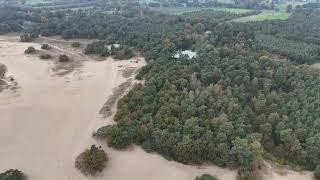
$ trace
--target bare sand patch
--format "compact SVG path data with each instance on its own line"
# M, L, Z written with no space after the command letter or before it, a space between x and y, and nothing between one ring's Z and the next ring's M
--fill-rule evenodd
M287 169L289 168L284 166L282 166L274 163L272 162L266 161L264 162L266 167L264 174L263 172L263 179L268 180L270 179L275 180L313 180L313 173L309 171L303 171L299 172Z
M320 70L320 63L318 63L310 65L311 68Z

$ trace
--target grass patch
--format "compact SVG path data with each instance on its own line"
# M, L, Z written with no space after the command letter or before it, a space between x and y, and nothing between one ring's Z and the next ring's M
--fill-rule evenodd
M227 3L234 3L234 0L217 0L218 2Z
M48 1L40 0L26 0L26 4L33 5L41 3L44 3Z
M270 10L264 10L266 11L262 11L262 13L255 15L243 17L235 19L232 21L239 22L248 22L257 21L274 20L287 20L290 15L290 13L282 12L277 12Z
M221 11L233 13L238 14L245 13L253 11L249 9L230 8L206 8L188 7L159 7L157 8L150 8L150 9L161 12L167 14L172 14L179 15L188 12L192 12L204 10L210 10Z

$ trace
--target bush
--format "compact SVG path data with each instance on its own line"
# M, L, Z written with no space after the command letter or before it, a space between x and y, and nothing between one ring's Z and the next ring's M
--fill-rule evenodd
M77 48L81 46L81 43L79 42L74 42L70 45L73 47Z
M134 55L133 51L129 48L126 46L121 46L121 47L116 49L115 52L116 50L115 55L115 59L123 60L125 59L129 59L133 57Z
M196 180L217 180L217 178L212 176L208 174L204 174L199 177L198 175L195 179Z
M41 49L43 49L47 50L51 49L51 46L47 44L43 44L41 47Z
M35 48L31 46L27 48L24 52L26 54L30 54L35 52Z
M106 57L110 56L110 53L108 48L106 47L105 47L100 54L101 56Z
M320 165L316 166L316 167L314 171L314 176L316 180L320 180Z
M42 54L41 56L40 54L40 59L49 59L53 57L49 54Z
M35 40L36 37L37 39L38 35L30 33L25 33L21 35L20 36L20 41L23 42L30 42Z
M66 62L70 60L68 56L66 55L60 55L59 58L59 62Z
M20 171L16 169L11 169L4 172L5 173L0 173L0 180L23 180L24 178L23 173Z
M85 49L85 54L100 54L105 48L105 42L103 41L96 41L94 42L93 42L87 45Z
M104 126L98 129L96 133L94 133L94 136L98 138L106 138L107 136L107 132L108 128L112 127L109 125L108 126Z
M94 145L92 145L91 148L86 150L82 153L76 158L75 167L83 173L83 174L88 175L94 175L98 172L100 172L104 169L106 161L108 160L107 156L103 149L100 148L102 147L97 147Z
M7 71L7 67L3 64L0 63L0 79L3 79L4 78Z

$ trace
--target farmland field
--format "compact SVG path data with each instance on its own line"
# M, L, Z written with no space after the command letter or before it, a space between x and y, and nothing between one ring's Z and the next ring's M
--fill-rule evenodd
M236 19L234 19L234 21L239 22L248 22L257 21L274 20L284 20L288 19L288 18L290 14L285 12L277 12L269 10L266 10L261 13L256 15L255 15L243 17Z
M34 5L35 4L47 2L48 1L40 0L26 0L26 4Z
M169 7L167 8L161 7L159 8L150 8L153 10L159 11L163 13L170 14L174 14L178 15L187 12L191 12L205 10L210 9L218 11L222 11L227 12L239 14L244 13L251 12L252 10L247 9L229 8L205 8L187 7Z

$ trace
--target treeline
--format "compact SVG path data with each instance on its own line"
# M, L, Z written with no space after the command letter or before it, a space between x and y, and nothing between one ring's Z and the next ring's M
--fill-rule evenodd
M185 20L181 17L161 15L162 14L145 11L143 16L140 16L140 11L132 11L131 17L126 17L121 14L109 14L99 11L92 11L78 11L70 13L67 17L55 18L51 18L48 23L44 24L36 30L41 34L46 36L57 35L61 35L65 38L97 38L103 40L110 38L115 39L121 44L125 44L131 46L135 46L141 49L153 47L153 48L157 48L158 44L166 43L168 47L172 45L176 46L178 48L184 46L185 41L180 40L184 38L182 34ZM177 48L166 48L165 50L175 51L173 50Z
M0 34L2 33L13 32L17 32L22 31L27 24L24 23L26 22L36 22L36 23L41 21L40 15L38 13L22 11L16 8L4 7L0 7Z

